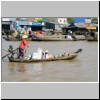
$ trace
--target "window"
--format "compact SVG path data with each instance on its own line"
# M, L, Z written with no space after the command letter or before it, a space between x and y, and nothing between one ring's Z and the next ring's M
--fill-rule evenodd
M66 21L67 20L64 20L64 24Z

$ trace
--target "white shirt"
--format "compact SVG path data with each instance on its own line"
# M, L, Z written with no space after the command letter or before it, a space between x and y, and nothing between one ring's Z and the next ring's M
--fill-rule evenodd
M49 57L49 55L47 54L45 54L46 59L50 58Z

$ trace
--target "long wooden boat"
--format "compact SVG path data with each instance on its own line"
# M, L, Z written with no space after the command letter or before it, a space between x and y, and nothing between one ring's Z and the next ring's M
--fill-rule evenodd
M77 39L73 39L71 40L71 39L59 38L33 38L32 41L73 41L77 41Z
M2 38L5 39L7 41L21 41L18 39L16 39L4 37Z
M85 35L86 40L89 41L98 41L98 37L93 37L89 35Z
M19 39L13 38L9 37L11 38L3 37L3 39L5 39L7 41L22 41ZM30 41L32 40L28 40L26 41Z
M60 38L33 38L32 41L76 41L87 40L85 39L72 39Z
M27 59L24 60L23 58L22 62L20 59L8 57L9 61L12 62L20 62L25 63L38 62L43 62L47 61L45 62L52 61L65 60L71 60L75 58L79 55L80 52L82 52L82 49L77 50L79 51L69 53L67 56L59 57L52 58L46 59L47 58L41 59L33 59L25 60Z
M92 32L85 34L85 39L88 41L98 41L98 32Z
M34 38L31 40L27 40L30 41L77 41L86 40L84 39L74 39L70 40L72 39L59 38L45 38L37 37L39 38ZM12 38L3 37L5 40L10 41L22 41L20 39L16 39Z

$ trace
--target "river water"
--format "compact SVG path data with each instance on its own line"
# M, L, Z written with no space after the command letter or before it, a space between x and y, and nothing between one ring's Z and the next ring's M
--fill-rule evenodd
M30 44L30 46L27 50L27 53L24 55L28 55L32 53L37 51L38 47L42 47L43 50L48 50L50 54L61 54L67 52L71 52L76 51L81 48L83 50L81 54L80 52L80 55L74 59L69 61L55 61L47 62L29 63L21 63L9 62L8 58L7 57L2 60L1 72L1 76L2 82L97 82L98 80L98 42L79 41L67 41L49 42L38 42L32 41L28 44ZM20 42L21 41L5 41L7 40L2 39L2 49L6 49L7 50L10 44L13 45L14 49L15 49L19 46ZM2 50L2 56L6 55L8 52Z

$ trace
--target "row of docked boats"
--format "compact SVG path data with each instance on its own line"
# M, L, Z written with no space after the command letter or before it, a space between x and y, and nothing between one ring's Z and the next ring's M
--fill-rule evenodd
M77 34L75 37L74 35L74 39L73 36L70 40L70 38L66 38L63 36L47 36L41 37L39 36L31 38L28 38L28 41L81 41L85 40L90 41L98 41L98 32L94 32L96 33L88 33L84 35L82 35L79 39ZM20 38L6 37L4 36L3 38L8 41L21 41L21 39Z

